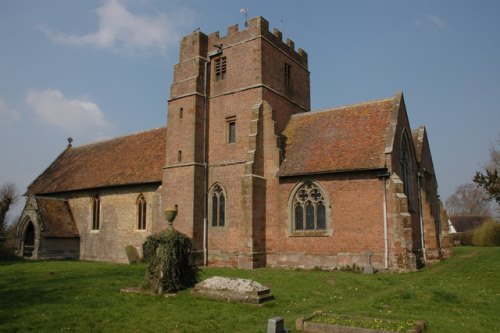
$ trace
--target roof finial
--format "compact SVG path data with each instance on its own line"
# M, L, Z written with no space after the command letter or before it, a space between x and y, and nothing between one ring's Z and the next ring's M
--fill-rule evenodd
M72 141L73 143L73 138L72 137L68 137L67 139L69 147L70 145L71 147Z

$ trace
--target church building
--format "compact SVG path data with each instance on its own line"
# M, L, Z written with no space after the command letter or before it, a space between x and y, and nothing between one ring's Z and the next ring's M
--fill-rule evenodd
M270 31L268 23L262 16L248 20L248 26L240 31L237 25L229 27L226 35L221 37L217 31L209 35L196 31L182 38L168 103L167 126L78 147L69 146L28 187L25 206L17 230L17 254L29 258L72 258L84 260L127 262L126 247L133 246L141 256L145 237L168 227L163 210L176 207L177 215L173 227L193 238L203 264L251 269L261 267L323 268L328 269L373 267L378 270L407 271L451 255L446 216L440 201L426 128L410 128L403 94L399 92L386 98L318 111L311 111L308 55L290 40L283 41L280 30Z

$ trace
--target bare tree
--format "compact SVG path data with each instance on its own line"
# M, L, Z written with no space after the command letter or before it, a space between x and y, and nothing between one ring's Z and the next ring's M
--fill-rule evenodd
M18 201L19 195L16 186L12 182L7 182L0 186L0 236L6 228L6 215L10 207Z
M490 216L491 212L488 194L484 189L472 183L469 183L458 186L454 194L453 194L447 199L445 204L449 216Z

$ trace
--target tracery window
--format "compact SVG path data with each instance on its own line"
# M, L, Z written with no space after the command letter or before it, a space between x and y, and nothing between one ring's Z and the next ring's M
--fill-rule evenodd
M293 210L292 217L292 225L294 231L313 231L317 230L322 231L326 230L326 201L322 192L318 186L311 182L305 182L295 193L292 203Z
M99 195L94 195L91 200L92 221L92 230L99 230L100 226L100 199Z
M210 192L210 197L211 203L210 207L211 211L210 213L211 221L211 225L215 227L220 226L225 226L225 202L226 200L224 191L220 185L216 183Z
M146 228L146 216L147 206L146 201L143 195L141 194L138 198L136 203L137 209L137 229L140 230L145 230Z
M410 146L407 134L404 132L402 137L401 146L401 180L403 181L404 191L407 197L408 201L408 207L411 209L413 206L413 171Z

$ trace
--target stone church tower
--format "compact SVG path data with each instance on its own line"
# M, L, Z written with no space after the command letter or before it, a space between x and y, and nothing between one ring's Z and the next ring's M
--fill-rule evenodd
M268 159L279 159L280 153L263 156L268 149L279 150L279 136L293 114L310 110L309 72L307 66L307 54L302 50L295 51L293 41L287 40L285 44L278 29L271 33L267 22L264 18L259 17L249 20L247 29L238 32L238 25L230 27L225 37L220 37L218 32L207 35L196 31L181 40L179 62L175 67L168 108L168 127L162 198L164 207L178 205L179 212L175 224L178 229L193 237L198 248L211 248L211 260L231 261L239 267L252 267L266 264L261 257L265 253L263 227L258 225L265 223L266 178L276 175L279 162ZM272 141L267 142L261 134L265 126L261 118L268 116ZM269 170L272 174L266 174L265 165L274 162L274 167ZM207 200L215 196L219 200ZM208 243L207 234L211 235Z

